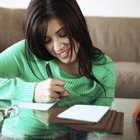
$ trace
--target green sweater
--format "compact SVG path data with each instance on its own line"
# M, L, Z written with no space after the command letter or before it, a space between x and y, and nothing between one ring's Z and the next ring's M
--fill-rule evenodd
M27 62L25 51L25 40L23 40L13 45L6 50L0 54L0 99L11 100L12 104L16 104L21 101L28 102L33 102L34 90L37 82L42 81L48 79L48 74L47 76L45 65L46 65L46 61L38 59L35 55L32 54L32 65L34 70L37 77L33 74ZM106 58L106 63L102 65L98 65L93 63L93 69L92 71L96 77L104 86L106 90L105 94L103 89L97 82L90 80L84 76L80 77L77 77L62 70L58 66L54 59L49 62L53 75L53 77L57 79L61 79L65 81L65 87L70 93L69 99L67 102L63 101L58 102L58 106L64 107L69 106L76 103L91 104L106 105L110 106L114 98L115 80L116 82L115 75L115 70L112 61L106 54L102 61ZM10 131L9 126L12 130L14 128L15 131L11 131L11 133L17 135L16 131L18 131L24 134L31 135L35 135L51 133L51 125L47 125L47 126L43 124L35 118L34 112L30 110L22 110L19 115L16 119L7 119L4 124L3 130L3 134L9 134L10 135ZM29 115L34 117L32 119L28 119L30 123L26 124L25 119ZM59 127L52 124L52 129ZM34 125L36 127L30 127ZM24 131L26 127L26 132ZM17 123L13 122L17 121ZM74 98L77 97L79 98ZM26 113L26 117L25 116Z

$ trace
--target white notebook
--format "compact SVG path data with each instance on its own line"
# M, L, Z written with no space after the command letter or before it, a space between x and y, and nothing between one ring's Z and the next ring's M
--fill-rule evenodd
M63 112L59 114L58 115L57 117L61 118L70 119L83 121L94 122L96 123L100 121L101 118L106 114L110 107L106 106L89 105L74 105Z
M30 103L24 102L20 102L19 104L18 102L18 107L21 108L29 109L40 110L44 110L45 111L52 107L56 102L52 103Z

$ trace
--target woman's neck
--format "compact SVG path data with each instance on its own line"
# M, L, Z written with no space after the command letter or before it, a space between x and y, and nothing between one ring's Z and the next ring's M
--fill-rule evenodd
M63 70L67 72L76 76L80 76L79 70L79 66L78 61L73 62L66 64L61 62L57 60L56 61L56 62L61 70Z

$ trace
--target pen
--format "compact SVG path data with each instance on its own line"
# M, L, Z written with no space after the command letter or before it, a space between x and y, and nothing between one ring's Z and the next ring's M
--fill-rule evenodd
M46 69L47 73L50 78L53 78L52 72L50 66L48 62L46 64Z
M46 69L47 73L50 78L53 78L52 72L50 66L48 62L46 64ZM60 97L58 98L63 98L61 97L61 93L57 92L59 95L60 93Z
M47 62L46 66L46 70L49 77L52 78L53 78L53 77L49 63Z

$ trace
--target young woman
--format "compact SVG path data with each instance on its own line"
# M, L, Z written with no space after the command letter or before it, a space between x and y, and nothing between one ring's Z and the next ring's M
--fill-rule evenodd
M25 35L25 39L13 45L0 54L0 99L10 100L14 105L21 101L28 102L41 102L45 103L58 101L56 100L62 97L62 101L58 102L58 106L65 107L78 103L89 104L106 105L111 106L114 97L115 79L115 72L112 60L100 50L93 46L88 30L85 19L76 1L77 0L31 0L31 1L25 13L24 27ZM46 126L42 124L34 117L31 119L27 119L32 112L25 110L18 115L18 123L15 123L16 119L9 119L5 121L2 131L2 135L7 135L11 137L22 139L30 137L35 138L52 138L54 130L64 132L67 130L64 126L60 127L53 125ZM47 75L46 68L47 63L49 62L53 77L51 78ZM67 96L67 101L63 101L63 96ZM82 136L85 138L86 134Z

